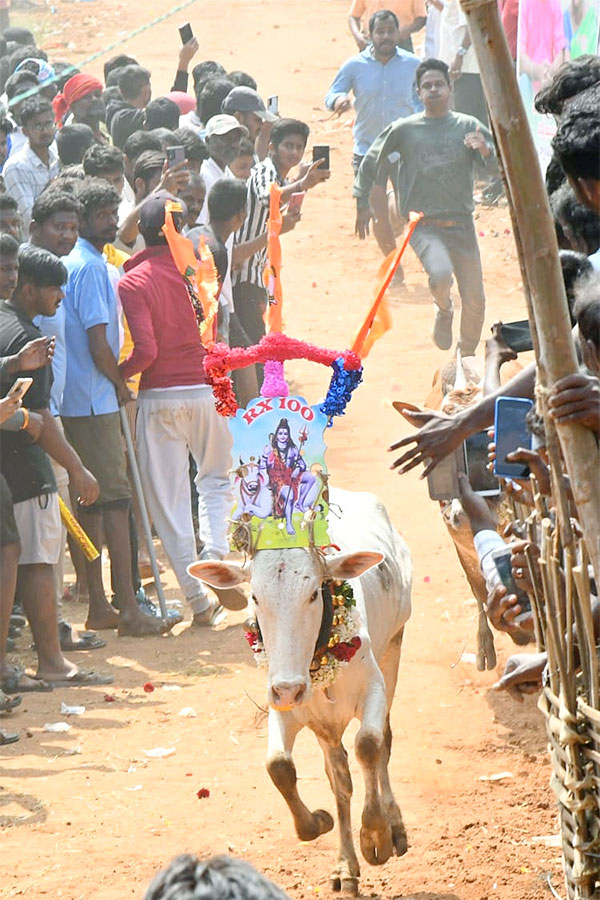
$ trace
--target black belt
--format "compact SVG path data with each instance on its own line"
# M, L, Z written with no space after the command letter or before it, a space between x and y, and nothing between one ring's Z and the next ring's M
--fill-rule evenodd
M450 220L433 218L423 218L423 225L432 225L438 227L452 227L461 226L469 224L469 221Z

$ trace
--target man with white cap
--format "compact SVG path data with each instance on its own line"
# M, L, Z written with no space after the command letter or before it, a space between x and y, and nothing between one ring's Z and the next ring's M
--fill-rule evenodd
M259 161L264 159L267 154L269 140L272 124L277 120L278 116L266 109L264 102L255 90L246 86L240 86L233 89L223 101L222 112L233 116L248 129L249 137L255 146L255 151Z
M235 178L228 165L237 157L241 139L249 134L248 128L231 115L221 114L211 118L207 123L205 142L209 157L202 164L200 172L205 182L207 198L213 184L220 178ZM219 334L221 339L228 341L230 315L233 311L233 299L231 281L231 260L233 245L233 234L226 241L228 260L228 270L223 282L220 299ZM208 224L208 209L206 199L197 223L203 225Z
M224 177L234 177L228 166L237 156L241 139L249 135L248 128L232 115L220 114L211 118L206 124L205 141L209 156L202 164L200 171L206 185L207 195L215 181ZM199 224L205 224L207 217L207 206L206 201L199 217Z

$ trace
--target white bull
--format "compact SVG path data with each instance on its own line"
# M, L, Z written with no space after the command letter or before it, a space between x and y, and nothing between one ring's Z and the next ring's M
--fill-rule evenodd
M360 871L352 840L350 809L352 782L342 738L348 724L355 716L361 723L355 742L356 756L362 768L366 787L360 841L363 857L371 864L382 864L393 854L404 855L408 846L401 813L392 792L388 772L392 738L389 715L395 689L404 627L409 617L412 565L408 548L392 526L383 505L373 495L331 489L330 539L342 552L329 557L307 548L257 551L247 571L231 563L209 561L194 563L188 571L213 587L230 587L251 579L252 594L251 611L258 619L268 660L269 728L267 771L289 806L299 839L312 840L333 828L333 817L321 808L311 812L299 797L292 751L296 735L306 725L314 732L324 752L326 771L336 799L340 833L339 863L332 876L332 887L357 894ZM323 619L322 583L330 579L350 581L362 620L360 649L326 689L312 685L309 670ZM342 512L340 519L332 513L338 505Z

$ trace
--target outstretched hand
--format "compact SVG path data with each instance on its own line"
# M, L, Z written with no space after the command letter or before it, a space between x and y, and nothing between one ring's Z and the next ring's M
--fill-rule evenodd
M168 166L168 160L164 163L160 181L154 192L166 191L176 195L188 185L190 173L188 161L184 160L171 167Z
M507 661L503 675L493 686L494 691L507 690L515 700L522 703L524 694L537 693L542 687L542 675L547 662L547 654L542 652L537 654L517 654L510 657Z
M187 71L191 61L198 51L199 47L199 43L197 37L193 37L182 46L179 53L179 71Z
M533 620L516 621L517 616L521 615L523 611L516 595L509 593L505 585L500 583L493 588L488 595L486 604L489 621L496 630L509 634L514 642L521 645L531 642L533 628Z
M310 164L302 178L302 190L306 191L309 190L318 184L327 180L330 178L331 173L329 169L324 168L324 159L318 159Z
M423 462L426 467L421 478L427 477L440 461L454 451L467 436L461 423L457 417L449 417L443 413L432 411L413 411L406 408L402 412L404 418L420 430L417 433L402 439L389 447L389 453L408 446L406 451L392 463L391 469L398 469L401 475Z

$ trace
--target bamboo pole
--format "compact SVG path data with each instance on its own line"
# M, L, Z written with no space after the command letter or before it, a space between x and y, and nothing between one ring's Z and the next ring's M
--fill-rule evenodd
M529 290L525 292L530 322L538 337L539 346L536 350L538 378L543 391L560 379L577 371L577 362L560 266L555 232L536 152L518 87L505 35L498 15L497 0L461 0L461 6L467 18L471 38L477 57L484 89L499 151L510 188L508 196L513 205L521 243ZM596 576L600 581L600 491L598 475L600 458L594 435L586 427L566 423L557 428L561 446L590 557Z

